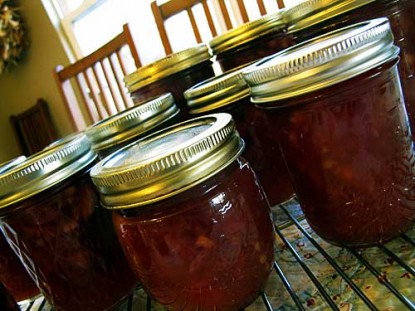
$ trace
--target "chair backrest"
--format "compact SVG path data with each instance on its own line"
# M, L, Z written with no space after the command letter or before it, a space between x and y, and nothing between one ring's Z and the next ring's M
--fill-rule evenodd
M173 51L167 33L165 26L165 21L171 17L184 11L186 11L190 21L197 44L202 42L201 34L192 9L195 5L199 4L203 5L203 9L212 37L218 36L218 31L215 26L213 19L214 14L212 14L208 4L208 0L170 0L161 4L157 4L157 0L154 0L151 4L152 10L166 55L170 55ZM230 30L237 25L232 25L229 11L224 0L218 0L220 10L225 26L226 30ZM247 11L243 0L237 0L237 5L243 21L245 23L249 21ZM265 15L267 12L263 0L257 0L258 7L261 15ZM278 5L280 8L284 6L283 0L277 0Z
M245 23L249 21L249 19L247 11L245 5L244 0L237 0L238 9L239 9L242 19L243 22ZM257 3L260 14L262 16L266 14L267 14L266 8L263 0L257 0ZM276 0L278 8L281 9L285 7L284 0Z
M136 68L141 67L141 63L128 24L123 26L123 31L110 41L89 55L65 67L60 65L56 67L54 74L58 87L69 114L71 118L74 130L79 131L84 129L89 125L121 111L133 105L131 98L128 95L123 80L124 76L129 73L128 62L128 57L133 60L134 64L129 63L133 70ZM129 55L124 53L129 51Z
M15 131L23 154L28 156L37 152L40 151L58 138L56 128L51 118L47 103L42 99L38 99L37 103L21 113L10 116L10 120Z

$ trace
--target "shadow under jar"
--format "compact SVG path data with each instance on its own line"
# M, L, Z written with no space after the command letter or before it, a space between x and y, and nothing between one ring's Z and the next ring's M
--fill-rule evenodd
M40 294L39 290L36 285L27 272L19 258L14 252L0 231L0 281L8 292L12 295L15 301L21 301L33 298ZM0 165L0 175L5 173L17 165L25 161L26 157L25 156L21 156Z
M181 116L182 120L188 119L186 101L183 94L185 90L197 83L205 80L215 75L212 65L210 53L207 44L201 44L195 47L171 54L148 65L139 68L134 72L126 76L124 80L130 94L134 103L139 103L161 95L167 93L171 93L175 101L181 112Z
M191 88L184 93L190 110L189 113L194 116L200 116L212 113L224 112L231 114L235 122L236 127L245 144L245 149L242 155L250 163L257 175L263 187L271 205L281 203L293 196L294 192L288 171L281 153L277 147L271 143L274 140L272 131L270 131L274 125L269 122L267 112L255 107L250 101L250 93L249 88L242 75L242 71L247 67L243 67L232 71L200 83Z
M251 86L252 100L259 107L266 109L271 118L277 119L281 127L275 130L280 145L293 181L301 206L310 225L321 237L334 244L350 246L368 246L384 242L406 231L412 226L415 213L415 162L412 138L404 105L397 69L399 48L393 45L393 38L387 19L382 18L354 25L317 38L313 41L298 45L255 66L244 76Z
M3 285L0 281L0 310L5 311L20 311L20 309L17 304L16 302L11 295Z
M106 207L114 210L113 221L117 232L131 265L139 277L145 290L156 300L171 310L239 310L254 300L262 290L271 270L274 256L274 232L268 202L249 164L239 157L243 147L243 142L236 131L232 118L229 114L214 114L187 121L154 134L109 156L95 166L91 171L92 180L101 192L101 200Z
M168 93L137 105L96 123L90 127L86 129L85 133L91 142L92 148L98 155L101 159L132 142L163 128L178 122L179 118L179 110L175 103L172 95Z
M223 72L227 71L252 62L275 53L290 46L294 45L293 36L287 32L287 26L281 12L265 15L257 20L250 22L244 24L212 39L209 43L213 53Z
M96 311L107 310L115 305L131 291L137 281L128 265L112 225L111 213L99 206L99 196L89 177L89 170L95 162L96 155L91 149L87 138L83 133L70 139L65 139L51 146L0 176L0 226L9 243L15 247L21 259L46 298L56 310L73 311L71 310Z
M295 41L299 43L312 38L316 36L345 26L375 18L388 17L395 40L395 44L400 48L400 60L398 64L400 78L407 111L409 117L412 133L415 133L415 39L415 1L411 0L347 0L349 1L338 0L330 1L319 0L304 2L286 11L285 17L289 25L289 30L294 33Z

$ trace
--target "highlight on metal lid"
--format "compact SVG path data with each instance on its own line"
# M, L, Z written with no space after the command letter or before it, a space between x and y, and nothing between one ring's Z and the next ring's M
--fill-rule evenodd
M384 18L379 18L346 27L323 35L289 48L254 64L244 72L244 77L251 89L251 101L257 104L284 99L304 94L333 85L351 78L396 58L399 53L399 48L393 44L393 35L388 20Z
M91 143L94 150L97 151L108 148L112 146L120 144L128 140L133 137L140 135L157 126L161 123L172 118L180 112L179 108L175 104L174 99L171 93L167 93L157 97L147 100L117 114L100 121L87 128L85 132Z
M26 160L26 156L22 155L19 156L8 161L0 164L0 174L2 174Z
M202 182L233 162L242 152L244 145L237 132L231 115L224 113L219 113L192 119L159 131L121 149L105 158L93 167L91 171L92 180L101 194L101 201L103 206L112 209L124 209L147 205L168 198L184 191Z
M248 85L244 79L242 73L248 66L243 66L231 71L199 83L184 92L184 96L190 109L189 114L197 114L216 109L233 103L245 97L249 96L250 93Z
M12 204L17 203L36 194L53 186L71 176L90 164L96 159L96 155L90 147L90 143L84 134L78 134L65 144L57 144L42 151L35 154L16 166L12 168L0 176L0 210L7 207Z
M235 47L240 46L257 38L272 32L281 32L281 30L285 29L287 25L283 17L283 12L281 9L280 11L266 15L256 20L241 25L213 38L209 43L210 46L214 54L222 53Z
M132 92L142 87L166 77L208 60L212 57L207 44L200 44L196 46L179 52L171 54L166 57L145 66L139 68L134 72L124 77L125 84L129 92Z
M284 18L288 24L288 30L295 32L306 28L322 22L326 20L353 10L375 1L376 0L308 0L301 3L288 9L284 13Z

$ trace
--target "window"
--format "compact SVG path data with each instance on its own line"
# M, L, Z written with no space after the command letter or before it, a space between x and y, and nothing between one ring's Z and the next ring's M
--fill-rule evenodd
M152 0L42 0L44 6L57 30L70 57L74 60L84 57L101 46L119 33L124 23L129 23L141 60L143 64L151 63L157 59L164 57L164 52L150 6ZM194 45L195 40L191 32L183 32L182 29L190 29L189 19L180 14L168 20L167 25L168 34L175 52ZM245 3L251 19L260 17L256 4L255 0L246 0ZM277 10L276 0L264 0L268 12ZM209 39L210 32L207 25L202 25L202 38ZM284 0L287 6L294 5L304 0ZM227 0L228 7L236 8L235 0ZM237 16L230 16L237 23L241 23ZM217 8L217 0L212 0L213 7ZM202 8L195 7L195 14ZM172 23L176 27L171 27Z

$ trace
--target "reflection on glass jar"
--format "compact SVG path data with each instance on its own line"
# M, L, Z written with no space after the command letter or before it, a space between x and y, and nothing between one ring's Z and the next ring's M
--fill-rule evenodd
M268 203L252 169L239 155L243 148L243 143L236 131L231 116L227 114L214 114L185 122L152 135L106 158L91 170L93 181L100 191L103 204L114 211L113 219L118 235L131 264L147 292L170 310L239 310L254 300L262 290L271 270L274 256L274 233Z
M214 78L209 79L194 86L185 92L191 115L198 116L205 115L211 113L223 112L230 113L234 119L237 130L245 142L245 149L242 155L252 166L260 181L271 204L274 205L288 200L294 193L289 174L282 155L277 146L270 143L274 140L273 133L269 131L271 124L266 112L255 107L250 101L250 94L248 86L244 80L242 75L243 67Z
M399 71L406 107L413 133L415 129L415 86L415 25L414 21L415 11L415 1L411 0L354 0L346 2L342 0L326 1L307 1L286 11L285 17L290 25L289 30L295 33L295 41L298 43L312 38L316 36L345 26L375 18L387 17L389 21L395 38L394 42L401 49L400 54L400 61L398 64Z
M397 67L399 49L393 45L393 39L387 19L377 19L340 30L293 48L257 66L245 75L252 88L254 101L259 106L270 109L269 114L283 124L277 132L281 148L292 177L295 189L308 222L321 237L335 244L353 246L366 246L384 242L406 231L412 226L415 215L415 161L411 134L401 92ZM279 72L278 80L270 73ZM280 68L290 68L286 72Z
M92 151L85 135L80 134L69 141L65 140L29 158L23 163L0 176L0 226L8 241L14 247L41 291L56 310L105 310L116 304L131 291L136 282L125 258L112 226L111 214L99 206L99 197L89 177L89 171L97 156Z
M39 294L39 290L31 278L18 257L12 250L1 232L0 233L0 281L9 293L13 296L14 300L19 301L25 300L33 298ZM25 156L21 156L0 165L0 175L5 173L12 168L25 161L26 157Z
M195 47L171 54L157 61L145 66L139 68L134 72L125 77L125 83L135 104L143 102L166 93L171 93L177 106L180 108L182 120L188 119L186 101L183 95L184 91L193 85L214 76L214 71L212 65L210 52L205 44L201 44Z

